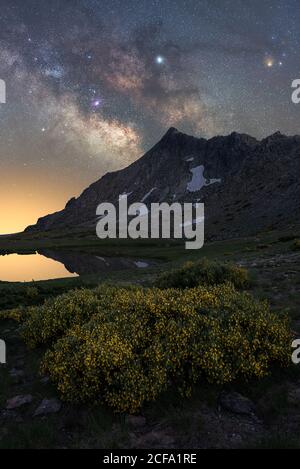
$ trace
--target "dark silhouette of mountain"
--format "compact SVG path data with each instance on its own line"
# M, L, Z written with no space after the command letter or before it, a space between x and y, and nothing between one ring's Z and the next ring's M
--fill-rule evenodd
M254 234L259 231L271 228L283 228L293 224L300 219L300 136L286 136L278 132L260 141L248 135L235 133L225 136L218 136L210 139L198 138L184 134L171 127L160 141L143 156L125 169L106 174L100 179L91 185L77 198L72 198L62 211L40 218L36 225L28 227L25 231L40 231L81 228L94 230L96 225L96 208L99 203L106 201L117 204L120 194L128 194L128 202L140 201L149 204L153 202L181 202L200 201L205 203L205 230L208 237L222 238Z

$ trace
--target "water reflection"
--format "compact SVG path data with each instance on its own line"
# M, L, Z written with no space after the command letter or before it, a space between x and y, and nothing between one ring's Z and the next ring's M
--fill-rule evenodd
M121 257L105 257L93 255L84 252L60 251L46 249L39 252L45 257L53 259L63 264L69 272L75 272L79 275L84 275L95 274L110 271L138 268L145 268L149 266L149 263L143 260L138 260Z
M50 279L69 277L73 277L77 276L77 273L68 271L63 264L39 254L30 254L26 255L14 254L0 256L0 281L26 281Z
M70 277L74 277L80 275L98 274L110 271L137 268L145 268L149 266L149 262L141 259L133 259L118 257L102 257L82 252L62 251L49 250L42 250L35 254L16 254L0 255L0 281L25 281L53 279Z

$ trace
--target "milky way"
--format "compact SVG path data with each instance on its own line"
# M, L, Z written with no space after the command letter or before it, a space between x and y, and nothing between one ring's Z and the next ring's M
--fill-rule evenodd
M0 19L0 77L7 83L7 104L0 104L0 158L2 171L27 177L28 171L47 173L47 180L53 190L66 196L56 178L58 172L68 180L67 195L78 194L85 185L95 180L105 172L121 168L133 161L160 138L171 125L185 132L206 137L238 131L262 137L279 129L287 133L298 133L300 109L291 102L291 84L300 71L299 34L300 6L298 1L196 0L1 0ZM34 189L34 198L46 182L41 180Z

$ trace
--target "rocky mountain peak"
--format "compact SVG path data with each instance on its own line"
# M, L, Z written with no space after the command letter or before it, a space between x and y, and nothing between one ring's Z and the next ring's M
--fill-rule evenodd
M279 141L280 140L286 139L290 138L288 137L280 132L281 131L277 131L275 132L264 139L263 138L262 143L271 143Z
M180 133L177 128L173 127L170 127L167 131L165 135L166 136L164 137L169 136Z
M181 141L181 140L185 140L188 138L194 138L179 131L174 127L170 127L167 132L166 132L158 143L157 145L166 145Z
M126 168L105 175L89 187L77 198L71 199L64 210L39 219L36 225L27 228L31 231L61 230L68 227L95 230L96 222L96 207L102 202L117 203L120 194L126 194L130 203L142 201L148 205L154 202L190 202L201 201L205 202L206 228L207 236L220 237L230 237L238 235L248 235L274 225L285 224L300 218L300 158L300 136L288 137L278 132L260 141L246 134L232 133L226 136L217 136L210 139L198 138L182 133L172 126L154 147L149 150L146 154Z
M228 137L230 141L236 144L255 145L259 142L253 137L247 134L232 132Z

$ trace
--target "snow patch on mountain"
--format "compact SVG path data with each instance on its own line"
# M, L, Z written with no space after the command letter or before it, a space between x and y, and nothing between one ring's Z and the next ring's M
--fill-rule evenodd
M149 266L150 265L146 262L140 261L136 261L133 263L137 266L135 267L141 268L145 268Z
M184 222L179 226L183 227L189 226L193 224L198 224L203 223L205 219L204 218L203 216L193 219L192 223L191 221Z
M155 189L156 191L156 187L152 187L154 188L151 188L151 190L147 192L144 196L141 201L143 203L151 194Z
M190 182L188 182L187 186L187 190L190 192L195 192L201 190L204 186L208 186L215 183L219 182L220 184L221 180L222 179L212 179L206 180L204 176L204 166L202 165L198 165L200 166L195 167L189 170L192 172L192 178Z
M134 192L132 191L133 192L124 193L120 195L119 196L119 200L122 200L126 198L127 196L127 198Z

